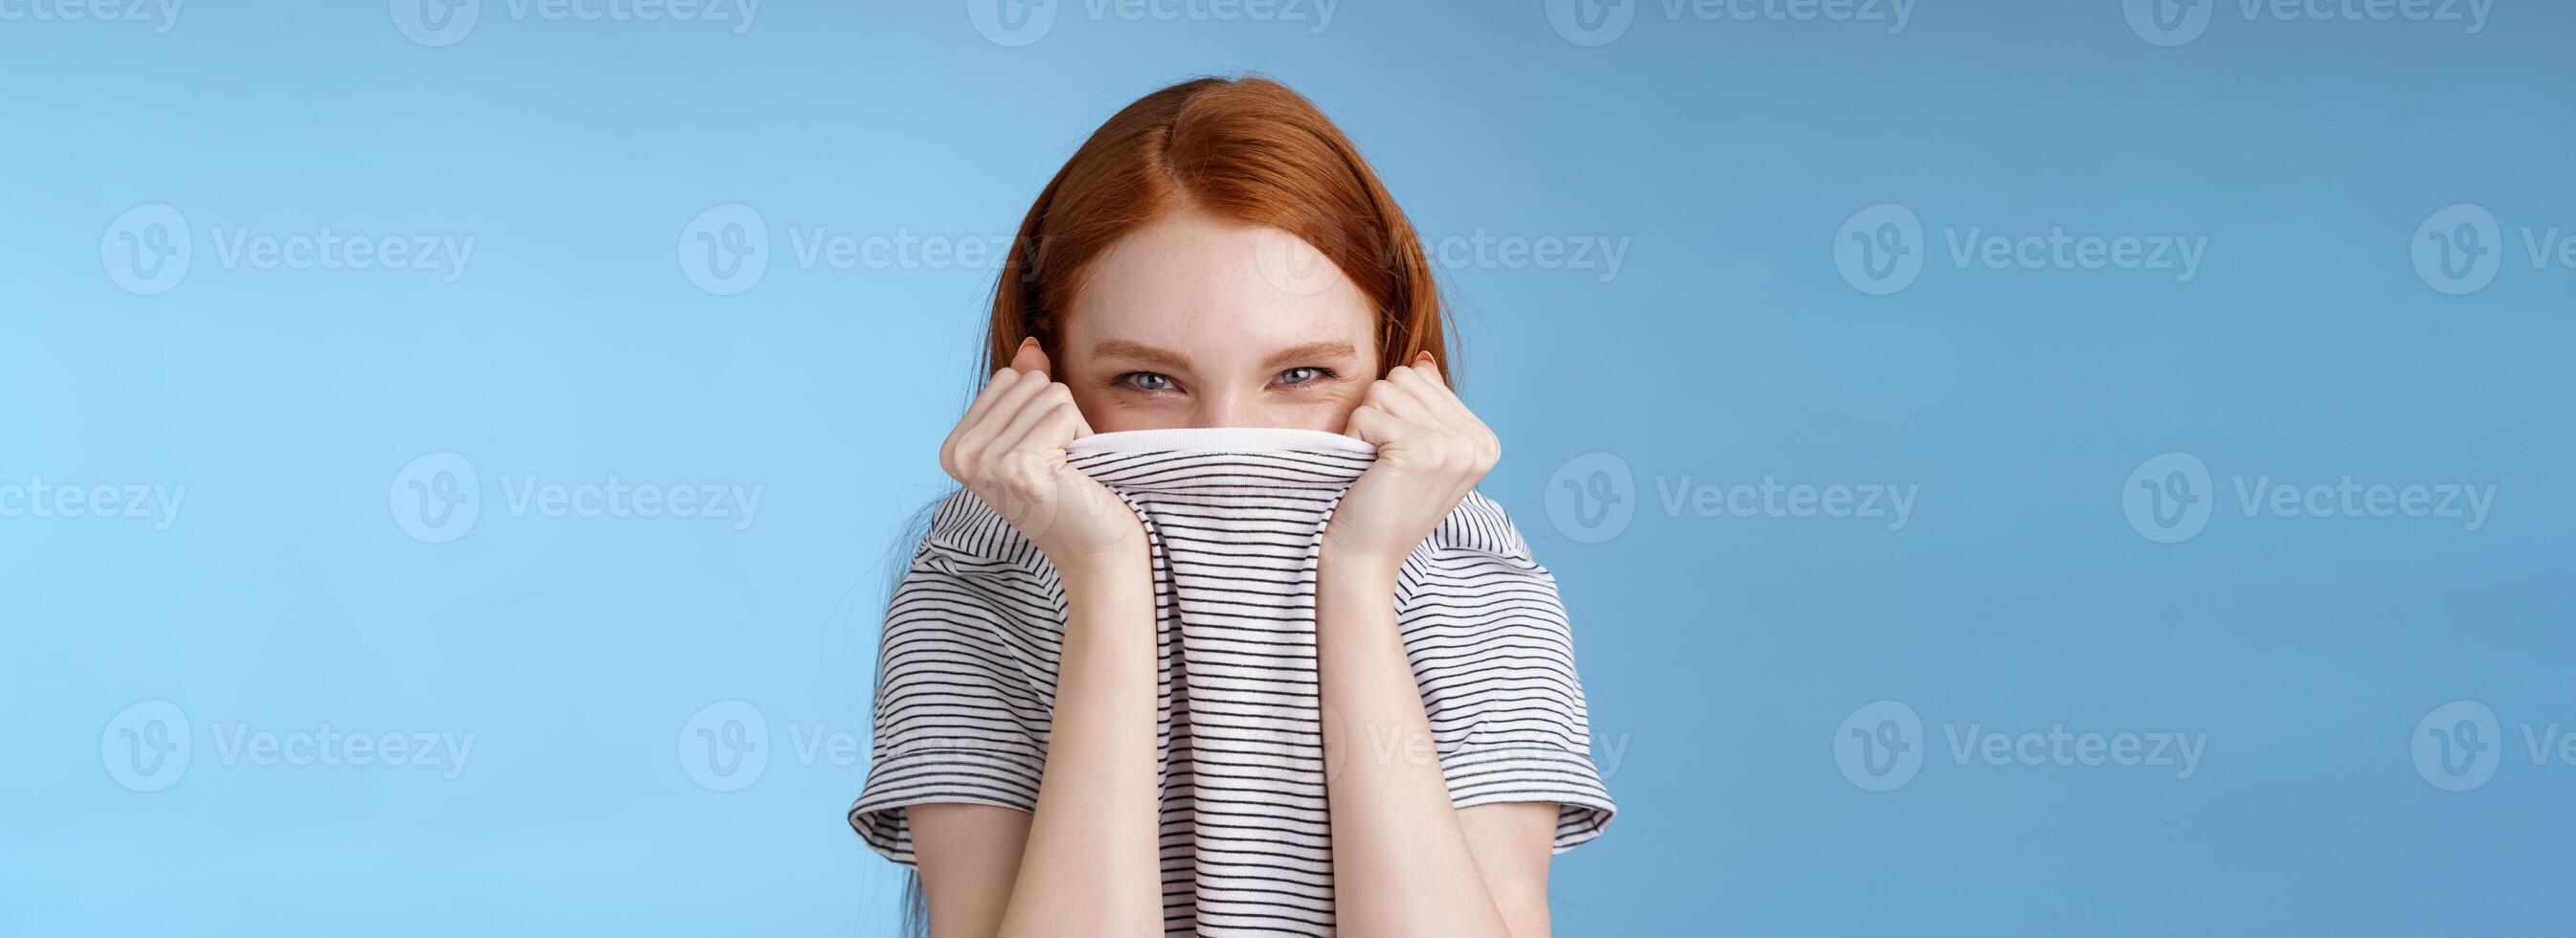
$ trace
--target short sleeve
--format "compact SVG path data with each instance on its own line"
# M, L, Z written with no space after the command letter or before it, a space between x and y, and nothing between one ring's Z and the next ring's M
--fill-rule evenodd
M1399 627L1419 685L1452 800L1457 807L1504 803L1553 803L1560 806L1553 851L1560 854L1601 835L1617 810L1591 758L1588 713L1574 657L1570 627L1551 575L1532 561L1527 548L1499 505L1472 492L1403 566L1397 597Z
M847 816L852 827L881 855L906 866L916 864L906 807L926 803L974 803L1034 811L1044 761L1062 619L1061 589L1042 557L975 497L962 493L942 504L887 606L873 704L873 756L863 789Z

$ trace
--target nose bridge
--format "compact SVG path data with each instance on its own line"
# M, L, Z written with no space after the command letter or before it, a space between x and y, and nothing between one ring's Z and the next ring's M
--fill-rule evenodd
M1256 403L1252 394L1242 389L1231 387L1220 387L1202 391L1196 412L1192 416L1191 427L1198 428L1246 427L1258 425L1258 416L1254 410Z

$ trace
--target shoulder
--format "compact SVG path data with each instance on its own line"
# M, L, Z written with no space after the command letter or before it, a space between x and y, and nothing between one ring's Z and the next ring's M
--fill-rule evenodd
M1477 491L1471 491L1440 523L1416 552L1417 558L1426 560L1460 554L1484 556L1534 566L1528 546L1501 505Z
M935 505L916 555L916 564L923 556L934 555L980 564L999 564L1031 570L1044 562L1043 556L1026 537L977 496L961 488Z
M1051 563L1026 538L977 497L961 490L932 507L929 521L899 580L892 585L885 623L889 634L924 628L941 632L971 622L984 629L1044 629L1061 618L1061 587Z

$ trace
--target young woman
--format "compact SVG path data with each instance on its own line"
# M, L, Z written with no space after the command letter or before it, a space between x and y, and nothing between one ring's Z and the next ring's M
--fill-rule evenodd
M1542 638L1490 658L1539 675L1497 678L1496 700L1569 731L1547 760L1513 759L1506 784L1458 769L1456 739L1435 739L1424 677L1459 650L1417 647L1397 626L1401 569L1464 501L1505 532L1509 523L1472 489L1500 455L1496 438L1448 386L1440 304L1416 234L1351 143L1303 97L1267 79L1199 79L1151 93L1108 120L1049 184L1025 219L996 291L985 363L992 377L939 450L941 466L1044 556L1045 565L1011 573L1032 584L1029 605L1062 604L1048 654L1029 658L968 599L899 595L890 614L878 698L878 762L851 820L887 856L916 864L934 936L1244 933L1531 937L1547 934L1549 857L1598 833L1612 809L1584 753L1582 704L1551 583ZM1248 832L1213 848L1175 841L1158 797L1172 782L1168 638L1158 644L1156 585L1145 526L1128 506L1067 460L1067 447L1095 434L1172 428L1290 428L1345 435L1375 446L1375 456L1333 507L1314 556L1312 665L1324 767L1312 865L1276 836ZM954 734L964 745L890 747L888 722ZM922 714L928 700L948 714L1002 714L965 729ZM995 558L959 556L915 561L968 568ZM1052 662L1053 674L1025 675L1028 660ZM1194 866L1225 861L1222 878Z

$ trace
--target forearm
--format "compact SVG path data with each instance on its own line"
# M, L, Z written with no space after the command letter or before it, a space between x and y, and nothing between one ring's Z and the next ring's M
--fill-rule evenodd
M1335 558L1328 549L1321 561L1317 601L1318 657L1323 708L1336 914L1341 931L1356 936L1508 936L1508 929L1479 870L1451 800L1393 609L1394 564L1373 558Z
M1080 570L1061 569L1069 606L1059 665L1048 751L1034 817L1000 934L1139 936L1163 931L1158 842L1155 613L1149 568L1141 552Z

